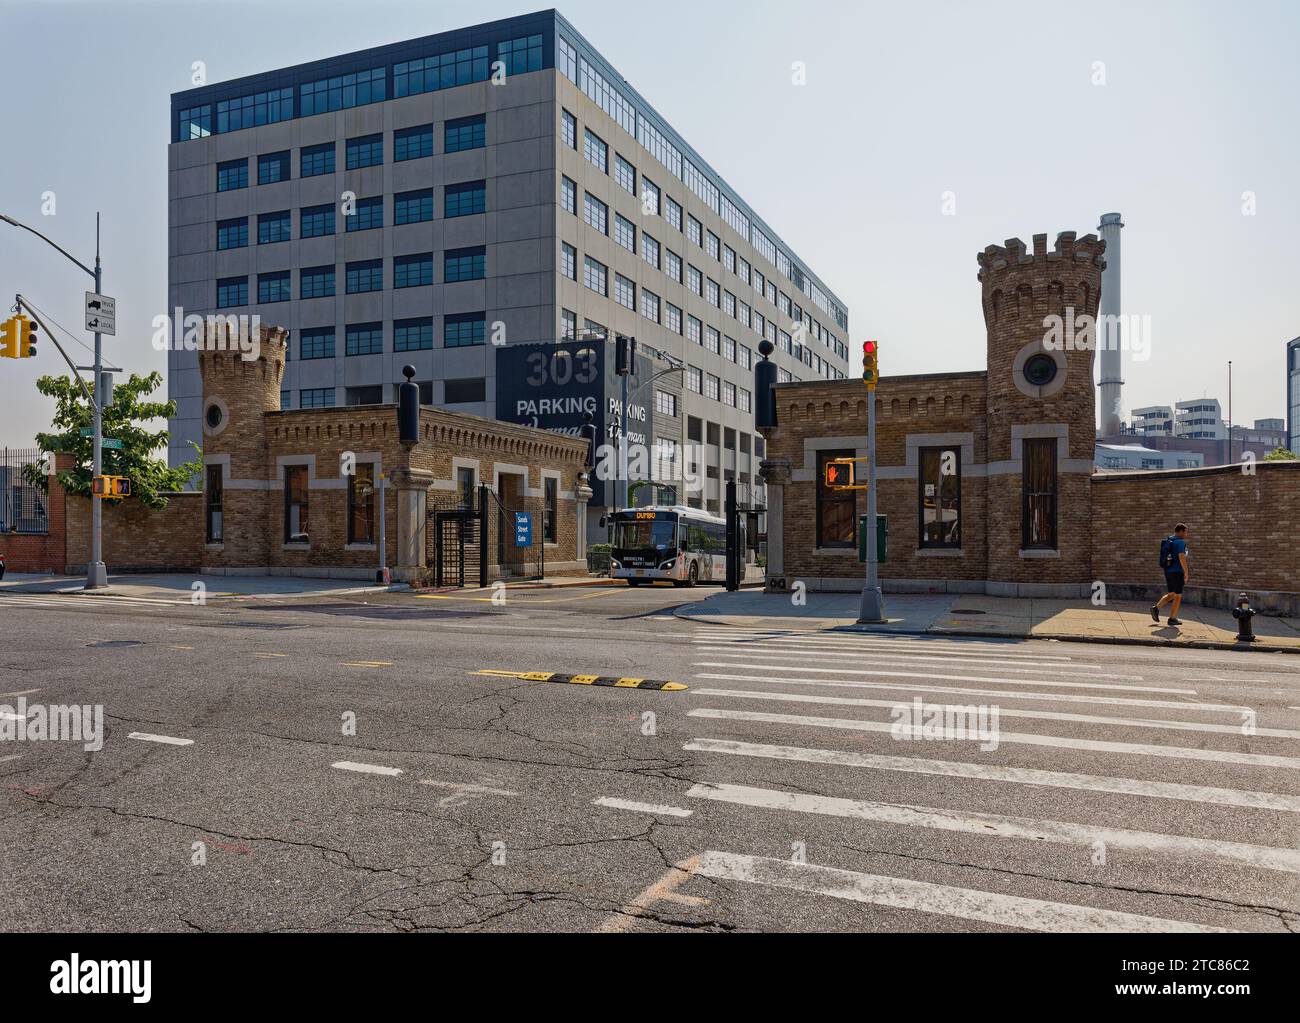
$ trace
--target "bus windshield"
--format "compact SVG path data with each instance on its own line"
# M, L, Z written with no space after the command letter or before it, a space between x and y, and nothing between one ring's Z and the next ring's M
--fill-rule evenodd
M618 523L615 547L624 550L649 549L664 549L676 546L676 520L665 519L622 521Z

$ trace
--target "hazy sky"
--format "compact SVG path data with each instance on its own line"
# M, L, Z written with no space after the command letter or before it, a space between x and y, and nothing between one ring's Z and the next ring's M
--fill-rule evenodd
M1300 3L1278 2L956 2L658 0L651 5L567 0L558 8L711 164L849 306L852 341L880 339L884 374L983 368L984 339L975 256L986 244L1064 230L1093 232L1103 211L1124 214L1124 311L1152 317L1150 361L1126 364L1125 409L1210 394L1227 403L1226 362L1234 359L1236 420L1284 416L1284 344L1300 333ZM310 0L35 3L0 0L0 122L6 147L0 162L0 210L32 224L89 263L93 255L94 211L104 211L105 291L118 299L118 335L107 355L128 370L164 369L164 356L150 347L151 320L166 310L166 175L170 93L190 87L191 63L202 59L212 82L542 8L503 0ZM19 290L89 345L80 327L85 275L32 237L0 223L0 292L5 308ZM34 390L34 379L63 365L47 342L36 360L1 364L0 443L25 446L49 421L50 407ZM807 85L790 84L794 61L807 65ZM56 215L40 214L45 191L56 193ZM956 216L943 215L942 196L955 192ZM1243 192L1255 193L1256 215L1243 215Z

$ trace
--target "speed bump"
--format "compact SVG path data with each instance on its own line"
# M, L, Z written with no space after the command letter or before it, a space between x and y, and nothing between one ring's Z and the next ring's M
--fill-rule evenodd
M516 678L525 681L548 682L579 685L670 692L686 691L688 686L679 682L591 675L579 675L549 672L515 672L492 670L474 671L474 675Z

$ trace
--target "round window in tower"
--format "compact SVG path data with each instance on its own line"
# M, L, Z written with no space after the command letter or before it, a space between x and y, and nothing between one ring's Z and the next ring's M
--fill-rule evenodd
M223 411L220 406L216 404L211 404L206 411L206 422L209 429L216 430L220 427L223 421L224 417Z
M1040 353L1032 356L1025 362L1022 372L1027 383L1035 387L1043 387L1051 383L1056 377L1058 370L1056 362L1050 355Z

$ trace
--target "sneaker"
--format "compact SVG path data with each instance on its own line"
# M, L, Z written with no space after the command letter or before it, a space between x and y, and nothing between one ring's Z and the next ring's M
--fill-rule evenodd
M1159 607L1156 605L1151 605L1150 611L1153 621L1159 624L1160 620L1159 611Z
M1181 620L1171 617L1168 621L1168 626L1180 626L1183 624Z

